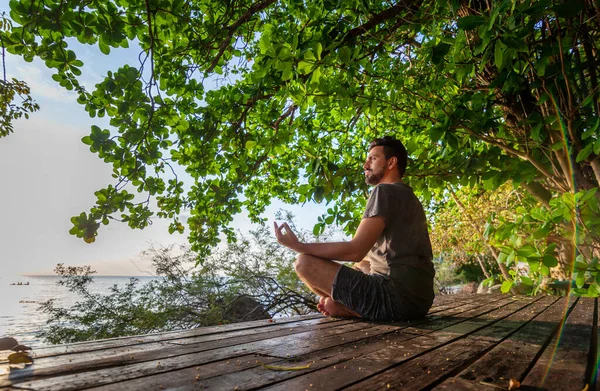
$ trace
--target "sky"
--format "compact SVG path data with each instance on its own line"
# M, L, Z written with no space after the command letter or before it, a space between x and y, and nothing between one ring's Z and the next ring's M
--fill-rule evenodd
M52 72L39 59L29 64L18 57L7 54L6 61L7 77L25 81L31 89L31 94L41 108L27 119L22 118L13 123L15 133L0 139L0 279L13 280L27 274L51 274L57 263L69 265L89 265L101 275L145 275L151 273L149 262L139 255L151 245L169 245L175 243L186 243L186 234L168 234L168 221L155 218L152 225L143 230L132 230L125 224L114 222L101 227L95 243L89 244L69 234L71 217L89 209L95 202L94 192L113 182L111 166L103 162L80 141L82 137L88 135L93 124L110 129L107 119L90 118L82 106L76 102L76 94L64 89L51 79ZM102 80L108 70L114 70L126 63L136 65L138 52L134 49L113 50L109 56L102 55L96 48L79 46L74 49L83 63L83 84L90 92L94 85ZM310 230L325 209L323 205L290 206L275 201L263 216L273 220L277 210L284 208L293 212L297 217L296 226ZM243 233L253 227L246 215L239 215L232 225Z

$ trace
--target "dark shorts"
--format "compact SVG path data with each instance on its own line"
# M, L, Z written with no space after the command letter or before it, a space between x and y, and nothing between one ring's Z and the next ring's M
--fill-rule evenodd
M388 278L382 275L374 274L366 274L362 272L343 265L338 271L334 279L332 289L332 298L363 317L370 320L403 320L409 318L406 309L406 300L398 293L394 287L394 283Z

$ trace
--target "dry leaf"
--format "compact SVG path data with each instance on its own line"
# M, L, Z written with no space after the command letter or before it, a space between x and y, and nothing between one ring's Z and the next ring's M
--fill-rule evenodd
M17 353L13 353L8 356L8 360L9 364L14 365L26 364L25 365L33 364L33 359L28 353L22 352L15 352Z
M519 381L514 379L510 379L509 383L509 387L508 390L514 390L520 388L521 385Z
M301 366L286 366L272 365L264 364L259 362L260 365L266 368L271 370L282 371L293 371L307 369L311 366L313 362L310 362L309 364Z
M11 350L19 352L22 351L32 350L32 348L24 345L18 344L18 345L12 348Z

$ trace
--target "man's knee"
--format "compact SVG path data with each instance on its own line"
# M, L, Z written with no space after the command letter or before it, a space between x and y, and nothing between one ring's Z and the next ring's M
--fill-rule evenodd
M299 254L296 259L294 263L294 269L297 275L306 275L309 267L310 261L311 256L304 254Z

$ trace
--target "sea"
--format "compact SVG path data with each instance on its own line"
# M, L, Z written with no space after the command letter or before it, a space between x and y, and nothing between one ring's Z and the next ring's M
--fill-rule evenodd
M57 300L57 305L67 307L82 299L77 295L69 291L66 287L58 285L59 276L20 276L12 279L0 278L0 337L13 337L21 344L35 348L50 345L36 335L45 326L49 316L39 309L41 303L53 298ZM90 286L90 293L109 293L109 288L115 285L122 286L129 282L131 276L95 276ZM136 277L143 284L151 281L157 277L142 276Z

